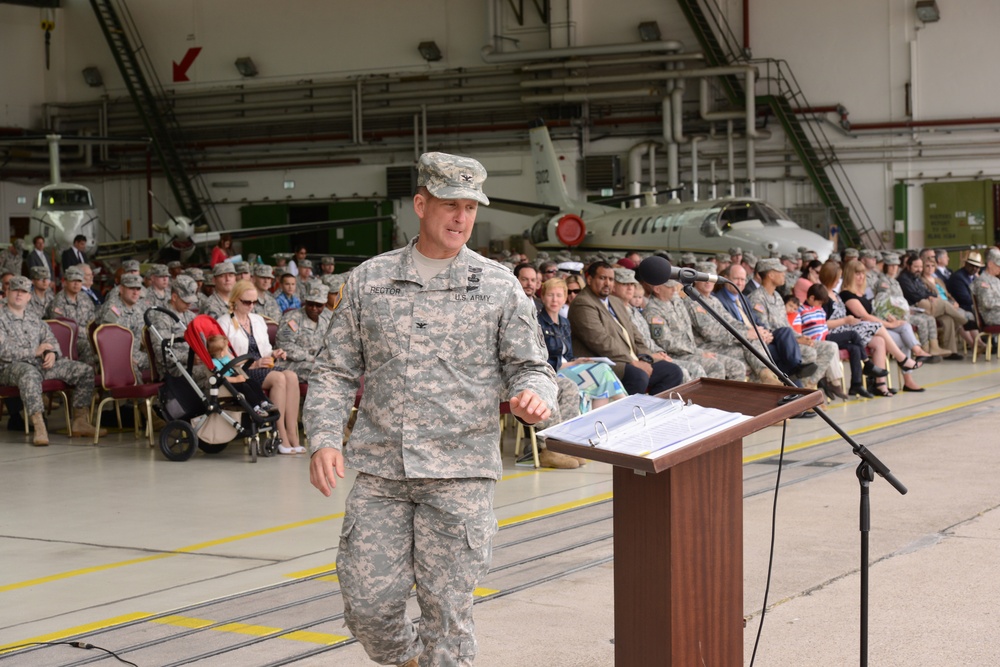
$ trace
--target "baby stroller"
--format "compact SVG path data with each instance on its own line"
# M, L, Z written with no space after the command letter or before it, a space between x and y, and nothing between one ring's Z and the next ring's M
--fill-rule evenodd
M175 323L181 322L175 313L160 307L148 309L144 316L152 344L161 350L164 363L167 367L163 375L164 384L160 391L158 409L166 424L160 431L159 444L164 456L171 461L186 461L199 448L207 454L219 453L235 438L244 438L252 462L256 462L258 455L268 457L275 454L280 443L275 424L280 416L276 411L268 412L254 408L263 400L263 390L249 382L233 382L229 372L241 373L239 366L252 358L248 354L237 357L216 371L206 343L209 336L224 335L218 323L208 315L198 315L185 330L184 340L189 346L187 360L181 360L174 348L176 341L173 332L158 330L150 316L155 312L164 313ZM208 395L204 392L195 379L195 355L208 368ZM156 358L151 349L150 356Z

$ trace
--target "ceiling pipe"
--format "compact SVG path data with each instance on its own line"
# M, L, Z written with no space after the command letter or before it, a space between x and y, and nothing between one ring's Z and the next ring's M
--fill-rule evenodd
M668 52L679 52L684 50L682 42L673 40L668 41L628 43L624 44L582 47L571 47L532 51L497 53L492 45L484 45L481 50L482 61L492 64L498 64L585 56L618 55L633 53Z
M666 55L599 60L595 62L587 60L569 60L554 62L543 62L526 64L520 68L521 72L549 71L556 69L587 69L593 67L604 67L645 64L693 61L704 61L704 54L700 52L691 52Z
M646 141L635 145L630 148L628 154L629 176L629 194L638 196L641 192L642 182L642 158L644 153L648 153L649 149L656 144L651 141ZM632 202L632 208L638 208L643 203L639 200L635 198Z

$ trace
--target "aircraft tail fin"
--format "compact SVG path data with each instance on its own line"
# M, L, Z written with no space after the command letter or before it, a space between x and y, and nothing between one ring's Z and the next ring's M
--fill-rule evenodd
M547 128L543 120L537 119L531 123L529 133L536 180L536 190L540 203L559 207L561 209L572 209L576 207L574 203L570 198L566 187L564 177Z

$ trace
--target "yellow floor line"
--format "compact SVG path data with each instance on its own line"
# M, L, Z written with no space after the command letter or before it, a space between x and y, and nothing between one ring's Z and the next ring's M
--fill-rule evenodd
M336 563L331 563L329 564L320 566L287 574L286 577L291 578L305 578L317 575L318 574L331 574L335 572L336 568Z
M273 635L280 638L323 645L330 645L340 643L349 639L349 637L340 635L310 631L294 631L285 633L282 628L240 623L228 623L210 628L214 632L223 632L262 637ZM151 622L159 624L192 629L204 628L214 625L215 621L174 615L152 619Z
M0 654L11 652L14 646L19 646L27 644L58 641L66 638L89 633L149 617L150 613L133 613L115 617L101 621L94 622L38 636L21 641L0 646Z
M473 593L474 596L480 598L498 594L501 590L479 587L477 587Z
M612 498L612 492L596 495L576 501L572 501L501 520L498 524L502 527L549 515L576 508L598 503Z

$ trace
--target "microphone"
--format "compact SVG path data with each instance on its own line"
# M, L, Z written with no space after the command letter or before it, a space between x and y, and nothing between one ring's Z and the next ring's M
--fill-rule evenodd
M636 269L636 277L640 282L644 282L654 286L664 284L670 280L674 280L686 285L696 282L708 282L714 284L720 281L728 283L726 279L715 274L701 272L693 269L672 266L669 261L662 257L654 255L643 260Z

